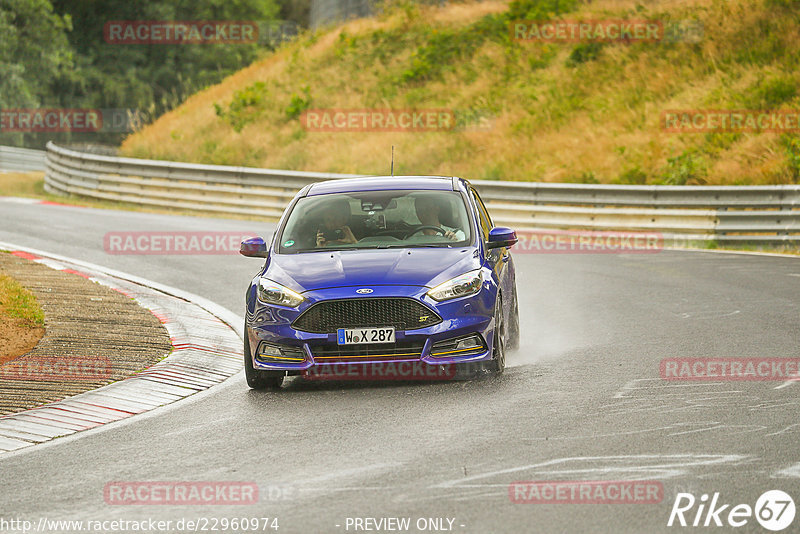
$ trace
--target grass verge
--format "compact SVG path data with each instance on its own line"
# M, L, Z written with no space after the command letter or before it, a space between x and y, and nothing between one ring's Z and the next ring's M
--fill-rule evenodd
M39 328L44 326L44 313L37 301L34 295L27 290L12 278L4 274L0 273L0 317L5 323L9 319L22 319L16 322L26 328Z

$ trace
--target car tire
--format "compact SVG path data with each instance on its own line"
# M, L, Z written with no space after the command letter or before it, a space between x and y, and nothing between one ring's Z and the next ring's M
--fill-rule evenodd
M509 350L516 350L519 348L520 340L519 315L518 306L517 291L515 286L513 296L513 301L511 309L510 318L509 316L508 336L506 348Z
M245 327L244 346L244 364L246 381L249 387L256 390L279 389L283 383L285 371L268 371L258 370L253 367L252 358L249 341Z
M505 368L506 338L507 333L506 329L505 318L502 307L502 296L498 296L498 300L495 309L495 326L493 336L492 360L489 364L489 369L496 375L502 374Z

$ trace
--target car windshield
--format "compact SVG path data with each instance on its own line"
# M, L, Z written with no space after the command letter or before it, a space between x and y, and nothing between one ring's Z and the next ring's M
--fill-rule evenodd
M304 197L297 202L289 216L279 240L281 253L289 253L338 249L364 249L401 247L443 247L462 246L470 242L472 236L463 197L455 191L366 191Z

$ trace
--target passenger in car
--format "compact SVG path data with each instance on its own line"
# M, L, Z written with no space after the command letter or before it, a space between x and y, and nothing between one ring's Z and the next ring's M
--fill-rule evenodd
M317 228L316 239L316 248L332 245L347 244L355 244L357 240L349 226L351 216L351 212L349 202L343 198L338 198L327 203L322 214L321 225Z

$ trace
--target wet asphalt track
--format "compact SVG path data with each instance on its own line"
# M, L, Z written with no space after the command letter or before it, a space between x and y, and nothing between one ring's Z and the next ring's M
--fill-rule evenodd
M288 381L280 393L248 391L242 373L209 391L150 414L0 458L0 518L89 520L278 517L281 532L347 532L347 517L410 517L413 533L418 518L454 518L453 532L643 532L699 530L665 526L677 492L721 493L720 502L753 505L763 490L782 489L800 505L800 385L780 382L666 382L659 379L659 361L673 357L800 357L800 259L711 253L664 251L656 255L516 254L523 338L520 350L508 356L510 367L502 377L457 383L337 384ZM103 252L103 235L109 231L243 231L271 235L272 224L0 202L0 239L107 266L196 293L242 315L244 289L261 261L233 255L118 256ZM105 504L102 490L109 481L247 480L258 483L262 496L258 505L182 506L122 506ZM507 486L516 480L588 480L648 479L663 482L665 496L661 504L511 504ZM766 532L752 519L737 531Z

